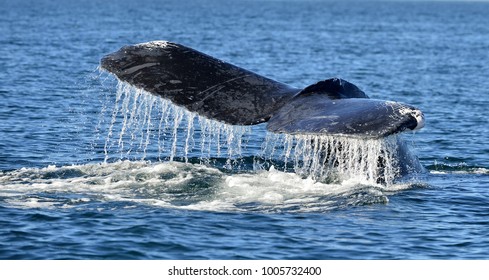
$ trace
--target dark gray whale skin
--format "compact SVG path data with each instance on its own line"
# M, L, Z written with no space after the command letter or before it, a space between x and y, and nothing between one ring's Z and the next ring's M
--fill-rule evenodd
M423 124L423 113L412 106L396 102L368 99L367 95L356 86L344 80L336 78L328 79L302 89L298 89L270 79L199 52L193 49L174 43L161 41L123 47L119 50L102 58L101 67L132 85L169 100L176 104L205 117L233 125L250 125L267 122L267 130L278 133L301 134L309 133L314 134L343 135L364 138L378 138L408 130L419 129Z
M222 61L181 45L168 42L152 42L144 44L124 47L118 51L103 58L101 64L102 68L114 74L121 80L146 91L170 100L174 103L200 115L233 125L251 125L265 122L295 95L299 90Z
M397 102L371 99L355 85L339 78L327 79L301 89L284 84L215 58L183 45L165 41L151 42L127 46L102 58L101 68L111 72L121 80L155 95L159 96L202 116L232 125L251 125L267 122L267 130L276 133L334 135L361 138L380 138L406 131L421 129L424 125L424 117L422 112L413 106ZM404 144L399 144L400 161L410 164L401 169L418 171L422 168L418 161L408 154Z

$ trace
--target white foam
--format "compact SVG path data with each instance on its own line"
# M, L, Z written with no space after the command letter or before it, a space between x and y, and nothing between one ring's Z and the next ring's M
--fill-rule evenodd
M29 209L30 208L39 208L50 209L54 208L56 202L54 201L50 201L42 200L35 198L28 198L22 201L13 199L7 199L6 202L11 206L13 206L17 208Z
M384 187L379 185L369 186L359 183L362 179L353 179L337 184L325 184L309 178L304 179L297 174L278 171L273 168L269 171L263 171L253 174L236 174L227 176L219 188L214 200L203 201L186 207L187 209L213 211L246 211L250 210L267 211L318 212L326 211L352 204L362 204L362 199L369 201L374 197L378 203L388 203L388 198L383 194ZM368 190L369 194L362 197L354 197L355 192Z
M433 174L478 174L482 175L489 174L489 169L480 167L458 167L462 170L456 170L456 168L458 168L453 166L449 168L454 168L455 170L431 170L430 173Z
M304 178L295 173L285 172L273 168L256 172L231 174L223 172L216 168L205 165L174 162L152 163L144 161L121 161L116 163L96 164L44 168L40 169L28 168L0 174L0 194L7 206L19 208L60 208L100 206L110 202L125 202L121 207L134 207L138 205L147 205L183 209L217 211L325 211L341 207L366 203L387 203L386 193L396 189L375 184L369 185L360 178L351 178L340 183L322 183L309 178Z

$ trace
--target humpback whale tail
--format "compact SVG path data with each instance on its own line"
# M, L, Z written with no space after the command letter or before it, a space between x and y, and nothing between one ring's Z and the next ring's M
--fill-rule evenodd
M274 133L339 135L363 138L378 138L408 130L415 130L424 126L424 118L422 112L412 106L396 102L371 99L356 86L342 79L334 78L318 82L303 89L298 89L233 65L179 44L163 41L155 41L125 47L102 58L101 67L117 76L121 80L155 95L159 96L200 115L232 125L250 125L267 122L267 129Z

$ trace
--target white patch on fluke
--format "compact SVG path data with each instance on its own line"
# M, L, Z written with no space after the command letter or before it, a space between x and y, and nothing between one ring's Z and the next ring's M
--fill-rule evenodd
M398 110L401 115L409 115L415 118L417 122L417 126L412 130L418 130L424 127L425 123L424 117L423 113L419 110L403 106Z
M152 48L166 48L170 42L161 40L159 41L154 41L138 44L134 46L136 46Z

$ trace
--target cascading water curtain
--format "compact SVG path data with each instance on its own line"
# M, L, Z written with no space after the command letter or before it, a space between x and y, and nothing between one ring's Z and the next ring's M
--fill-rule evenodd
M353 138L341 136L313 135L285 135L269 134L263 148L262 156L279 159L285 163L285 168L291 164L295 172L306 177L310 177L318 181L342 180L350 178L356 178L376 184L379 180L386 184L392 184L399 171L397 155L397 136L390 136L386 138L370 139Z
M207 119L163 99L136 88L119 80L115 101L104 149L106 161L114 154L121 158L145 159L149 153L158 155L159 160L174 160L178 158L186 162L191 157L198 157L202 163L213 157L226 157L226 167L232 168L232 162L241 158L243 145L251 135L251 126L234 126ZM397 136L377 139L366 139L337 136L315 135L291 135L267 133L262 148L261 157L267 160L283 162L285 167L292 166L295 173L321 181L342 180L354 177L374 183L379 180L387 184L392 183L398 172L397 151Z
M203 161L213 156L221 157L225 156L230 161L237 159L241 156L243 143L246 136L251 131L251 127L241 126L233 126L207 119L173 104L169 101L158 97L136 88L127 83L118 81L116 96L104 148L106 162L114 153L120 158L128 158L132 156L139 159L145 159L149 153L158 154L159 159L173 160L178 157L188 162L188 157L198 157Z

